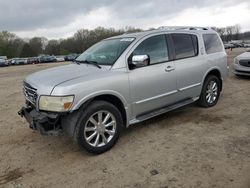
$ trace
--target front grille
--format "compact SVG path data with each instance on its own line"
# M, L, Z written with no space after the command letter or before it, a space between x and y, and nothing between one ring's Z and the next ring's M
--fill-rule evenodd
M37 93L37 89L33 87L29 84L25 82L24 81L23 88L24 94L27 100L33 104L34 105L36 105L37 95L38 97Z
M239 63L242 67L243 66L250 67L250 60L240 60Z

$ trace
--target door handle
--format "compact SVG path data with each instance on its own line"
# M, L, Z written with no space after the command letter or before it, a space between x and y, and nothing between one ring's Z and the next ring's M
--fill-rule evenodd
M176 69L172 66L167 66L165 69L166 72L171 72L172 71Z

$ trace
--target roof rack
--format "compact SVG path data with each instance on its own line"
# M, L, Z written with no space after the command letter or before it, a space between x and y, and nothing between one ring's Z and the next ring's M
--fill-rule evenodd
M162 26L157 29L164 30L209 30L209 28L204 27L200 27L186 26Z

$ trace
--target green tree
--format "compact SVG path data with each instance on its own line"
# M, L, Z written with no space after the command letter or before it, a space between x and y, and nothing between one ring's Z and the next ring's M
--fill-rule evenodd
M44 50L46 45L47 39L43 37L35 37L31 39L30 38L29 44L32 49L36 55L36 56L43 53Z
M36 54L33 50L28 43L25 43L20 54L20 57L31 57L36 56Z
M19 38L14 34L7 31L4 31L0 32L0 55L2 55L6 56L10 58L19 56L20 54L20 52L24 44L23 40Z
M60 46L59 41L55 40L52 40L48 41L48 43L45 48L45 53L48 54L52 55L56 55L60 54Z

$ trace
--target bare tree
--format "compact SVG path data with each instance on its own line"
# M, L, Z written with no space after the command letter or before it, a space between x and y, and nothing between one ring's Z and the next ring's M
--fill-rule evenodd
M239 24L237 24L234 26L235 34L235 39L238 40L239 40L239 37L241 32L241 28Z

